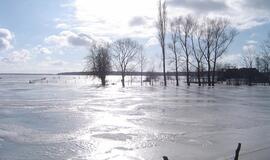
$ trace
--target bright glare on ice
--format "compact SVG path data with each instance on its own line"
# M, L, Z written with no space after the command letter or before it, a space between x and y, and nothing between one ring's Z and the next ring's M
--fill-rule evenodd
M168 156L170 160L189 159L207 160L212 159L232 159L235 150L238 142L242 142L241 159L269 159L268 154L270 146L270 91L269 86L255 86L251 87L243 86L238 87L232 86L219 85L214 88L192 86L188 88L183 84L179 87L174 87L172 83L167 89L157 83L153 86L146 85L141 88L139 83L128 81L126 89L121 88L118 77L109 77L109 86L104 88L98 86L96 80L82 76L49 76L47 82L28 84L28 79L38 79L38 76L7 76L1 80L0 97L0 159L9 160L24 159L33 160L37 159L96 160L161 160L164 155Z

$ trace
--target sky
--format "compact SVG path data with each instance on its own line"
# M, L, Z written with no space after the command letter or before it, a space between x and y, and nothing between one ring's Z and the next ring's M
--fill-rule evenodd
M45 0L1 0L0 9L0 73L53 73L75 71L80 71L84 70L85 62L85 58L89 53L89 46L93 40L112 42L117 39L129 37L144 45L144 52L149 60L153 62L156 68L160 68L161 51L156 36L155 22L157 18L157 10L158 0ZM168 6L168 15L169 19L179 16L184 16L189 14L199 17L221 17L229 19L239 33L227 52L222 58L222 62L231 64L237 66L241 66L241 55L245 54L244 50L248 47L253 47L257 48L270 31L270 0L167 0ZM168 66L168 70L172 69Z

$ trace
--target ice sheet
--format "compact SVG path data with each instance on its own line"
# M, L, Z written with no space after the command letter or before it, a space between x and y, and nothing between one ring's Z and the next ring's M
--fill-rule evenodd
M110 85L100 88L98 80L83 76L47 76L46 81L42 81L29 85L28 80L41 78L45 76L3 76L0 83L0 159L9 160L61 159L66 160L70 159L79 160L87 159L92 160L156 160L161 159L165 154L171 160L183 159L187 160L232 159L238 142L242 143L240 158L244 160L257 159L266 160L270 158L268 154L270 150L270 86L239 86L241 87L218 85L213 88L192 86L187 88L183 83L178 87L173 86L172 82L165 88L159 85L158 81L153 87L145 83L142 88L135 78L131 84L128 77L127 88L122 88L118 77L109 77L109 84L116 83L116 85Z

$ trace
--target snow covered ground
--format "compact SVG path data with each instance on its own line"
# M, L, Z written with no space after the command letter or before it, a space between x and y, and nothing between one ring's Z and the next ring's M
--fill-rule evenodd
M188 88L183 84L178 87L171 85L165 88L159 85L139 87L139 83L127 84L127 88L121 88L118 77L109 77L110 84L117 81L117 85L110 85L104 88L98 86L96 80L82 76L2 76L0 83L0 160L51 160L140 160L161 160L164 155L168 156L170 160L217 160L232 159L238 142L242 143L240 160L252 160L256 159L265 160L270 159L270 86L239 86L241 87L219 85L214 88L192 86ZM29 85L28 80L39 79L44 77L48 79Z

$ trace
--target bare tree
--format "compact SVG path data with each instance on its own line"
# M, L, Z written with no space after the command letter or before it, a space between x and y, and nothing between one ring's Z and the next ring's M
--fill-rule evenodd
M86 69L90 72L92 72L92 74L100 79L101 81L102 86L105 86L106 84L106 77L109 73L111 70L111 60L109 48L109 44L101 43L102 44L93 43L90 48L90 53L86 58L87 62Z
M158 33L157 37L159 41L162 51L162 56L163 68L164 86L167 86L166 75L166 66L165 62L166 58L166 41L165 43L166 38L167 20L167 6L166 1L162 3L161 0L159 0L158 9L158 19L156 25L156 26Z
M216 68L217 60L225 53L232 42L237 34L236 30L234 29L230 26L230 22L228 20L220 18L216 19L214 19L212 24L213 36L213 55L212 62L213 60L212 77L212 86L214 86L215 82Z
M133 72L135 72L138 64L137 64L135 60L136 58L135 56L134 62L130 63L129 67L127 68L126 73L129 73L129 77L130 77L128 82L129 82L131 86L132 84L134 79Z
M125 87L125 79L126 73L128 69L134 60L135 60L136 56L140 51L142 47L135 41L128 38L123 38L125 39L120 39L114 42L112 48L113 52L113 56L115 67L116 65L117 70L120 70L121 72L122 80L121 78L122 86Z
M158 78L157 74L155 72L155 67L154 66L147 72L146 77L146 81L150 83L148 84L152 86L154 85L154 80L155 82Z
M261 65L263 65L262 68L263 72L269 72L270 68L270 34L269 32L267 39L263 41L263 42L260 47L261 49L260 54L261 52L260 62L261 60Z
M260 72L264 71L263 70L263 59L259 56L257 57L256 57L255 61L256 65L256 69Z
M193 31L194 24L194 20L192 16L189 16L185 17L180 17L176 19L177 28L178 36L179 41L182 49L184 53L184 57L186 61L186 77L187 85L190 86L190 73L189 66L190 62L191 46L191 35Z
M213 48L214 39L213 36L213 25L214 21L208 18L204 20L204 22L201 26L201 33L199 38L198 39L198 43L200 51L203 55L207 64L207 80L208 86L211 86L211 63Z
M143 84L143 70L145 66L147 60L145 55L144 54L143 49L142 47L139 53L141 53L139 55L139 59L140 73L140 77L141 87Z
M244 48L244 55L242 56L242 60L246 68L250 68L249 69L247 73L248 85L252 86L250 85L252 85L252 81L253 77L252 79L253 75L252 77L253 74L251 69L253 68L256 60L256 51L254 46L246 46L248 47Z
M179 53L179 49L177 47L177 40L178 42L177 34L178 36L177 31L177 25L175 21L172 21L170 25L171 38L171 42L168 46L168 47L171 51L173 55L173 59L175 70L176 86L179 86L179 82L178 69L179 68L178 64L179 58L178 59Z
M244 55L242 57L243 64L244 64L246 68L253 68L255 63L256 57L256 51L254 47L250 46L248 46L244 51Z
M202 62L204 54L202 53L205 53L206 48L203 49L203 51L200 50L199 45L199 39L200 39L202 35L202 31L200 29L201 25L200 27L197 22L196 20L195 23L193 30L193 34L191 36L192 49L192 53L193 57L196 62L197 75L198 81L198 85L201 86L201 73L203 66L202 67Z

